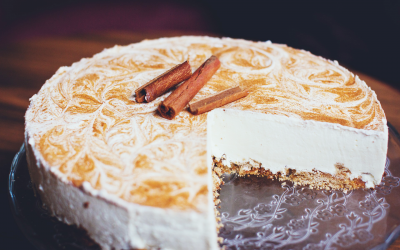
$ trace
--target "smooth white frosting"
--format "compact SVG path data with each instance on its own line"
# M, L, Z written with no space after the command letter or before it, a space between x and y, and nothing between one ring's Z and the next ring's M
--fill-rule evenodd
M260 162L262 168L269 170L274 174L278 172L286 173L288 169L310 172L315 169L336 176L337 170L334 166L338 164L345 167L351 171L350 179L361 177L368 188L379 184L383 175L388 143L387 131L362 130L331 123L303 120L296 118L276 115L262 114L252 112L220 108L208 113L207 128L208 154L219 158L224 157L223 163L229 167L231 162L238 164L255 161L255 167Z

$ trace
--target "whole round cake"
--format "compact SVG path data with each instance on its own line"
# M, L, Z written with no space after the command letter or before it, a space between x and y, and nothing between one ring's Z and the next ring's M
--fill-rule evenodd
M218 249L217 237L218 225L215 210L222 173L236 172L240 175L253 174L292 181L296 184L316 188L349 190L357 188L371 188L380 183L386 161L388 130L384 113L375 93L361 80L337 63L313 55L308 52L269 42L255 42L235 39L188 36L144 41L139 43L107 49L91 58L83 59L69 67L61 67L32 98L26 114L25 144L30 175L36 191L43 203L52 214L66 223L83 227L103 249L155 248L168 249ZM137 103L132 95L136 89L178 64L188 60L194 72L211 54L219 58L222 65L192 101L196 101L236 86L246 89L249 93L246 97L204 114L194 115L185 109L170 121L158 115L157 109L168 93L149 103Z

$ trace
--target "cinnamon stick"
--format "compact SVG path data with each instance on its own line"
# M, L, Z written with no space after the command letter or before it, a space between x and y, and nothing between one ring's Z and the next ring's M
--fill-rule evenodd
M192 75L191 70L190 64L186 61L183 63L175 66L169 70L157 77L135 90L135 97L137 102L140 103L146 102L150 102L167 92L167 91L181 82L187 79Z
M179 112L183 110L188 103L211 78L220 67L220 61L216 56L212 56L202 64L193 74L187 81L182 84L176 89L162 102L158 109L161 116L168 119L173 119Z
M193 103L189 105L190 112L195 115L198 115L207 112L231 102L235 101L248 95L248 93L246 90L242 91L240 87L235 87L230 89L229 89L216 94L206 98Z

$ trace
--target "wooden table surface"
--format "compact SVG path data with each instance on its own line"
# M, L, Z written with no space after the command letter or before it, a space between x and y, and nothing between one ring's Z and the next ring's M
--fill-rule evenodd
M162 32L136 33L104 32L102 33L64 37L55 37L43 38L19 42L8 45L0 45L0 156L2 177L0 182L5 181L4 175L9 171L12 157L18 150L23 143L24 125L24 115L29 103L28 99L39 90L45 81L53 75L60 66L68 66L84 57L90 57L108 47L118 44L123 45L140 41L147 38L155 38L169 36L182 35L182 32ZM400 132L400 92L381 81L373 78L364 73L355 72L362 79L376 92L386 114L388 121ZM400 239L396 239L389 249L400 249Z

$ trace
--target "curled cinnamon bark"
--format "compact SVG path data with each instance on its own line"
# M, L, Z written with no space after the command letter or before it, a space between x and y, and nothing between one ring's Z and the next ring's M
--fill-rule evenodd
M190 104L189 105L190 112L195 115L201 114L222 106L228 103L235 101L248 95L248 93L246 90L242 91L240 87L235 87L221 92L214 95Z
M161 116L168 119L173 119L179 112L183 110L188 103L211 78L220 67L220 61L216 56L212 56L202 64L193 74L187 81L182 84L176 89L162 102L158 109Z
M167 92L167 91L181 82L187 79L192 75L191 70L190 64L186 61L184 63L177 65L154 79L135 90L135 97L137 102L140 103L146 102L150 102Z

